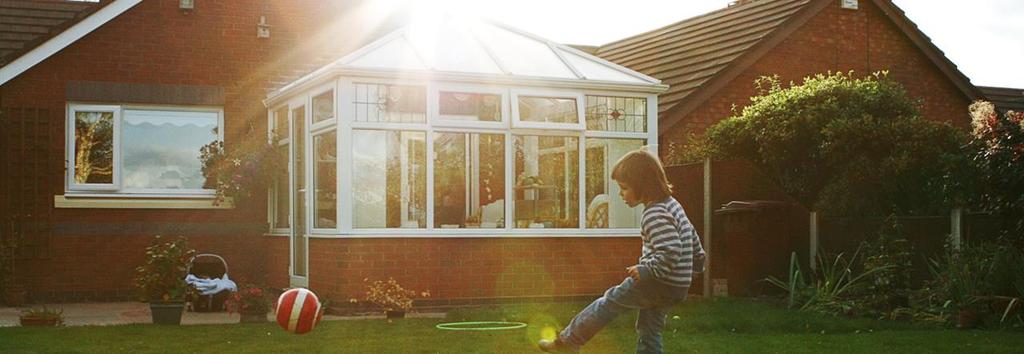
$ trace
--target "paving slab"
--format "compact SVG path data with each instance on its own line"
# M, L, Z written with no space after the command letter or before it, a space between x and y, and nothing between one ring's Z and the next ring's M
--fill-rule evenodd
M140 302L107 302L103 303L78 303L46 304L47 308L63 309L64 322L66 326L143 324L152 324L149 304ZM226 312L200 312L184 311L182 318L182 325L212 324L230 324L239 322L239 314L230 314ZM19 316L23 308L7 307L0 307L0 327L19 326ZM383 313L379 315L344 316L325 315L323 320L349 320L372 319L384 319ZM434 313L408 313L407 318L445 318L446 313ZM274 320L273 314L269 313L267 317L269 322ZM42 307L42 304L33 304L34 308Z

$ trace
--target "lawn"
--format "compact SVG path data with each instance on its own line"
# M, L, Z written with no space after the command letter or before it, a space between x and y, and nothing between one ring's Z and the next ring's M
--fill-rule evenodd
M574 303L503 306L499 308L458 310L449 312L447 320L430 319L376 320L331 321L322 323L311 333L300 336L286 333L274 324L173 326L133 325L98 327L32 328L0 328L0 352L341 352L364 353L536 353L535 342L550 325L564 324L584 304ZM713 301L691 301L677 307L670 316L664 337L666 353L793 352L1015 352L1024 346L1024 336L1019 332L946 329L923 325L862 319L846 319L792 311L750 300L721 299ZM618 318L584 348L583 353L626 353L635 351L635 334L631 326L635 315ZM509 320L529 323L526 329L488 332L454 332L435 329L437 323L449 321Z

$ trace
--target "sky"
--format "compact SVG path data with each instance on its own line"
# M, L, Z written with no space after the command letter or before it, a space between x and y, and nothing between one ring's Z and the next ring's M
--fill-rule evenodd
M1024 61L1024 0L893 0L933 42L975 85L1024 88L1024 69L1020 63ZM657 28L724 7L733 0L440 0L450 6L457 6L483 17L490 18L559 43L572 44L599 45Z

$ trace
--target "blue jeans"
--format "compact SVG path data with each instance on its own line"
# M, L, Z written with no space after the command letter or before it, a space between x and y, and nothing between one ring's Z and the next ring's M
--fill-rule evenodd
M635 327L639 337L637 344L637 353L662 353L662 339L661 334L669 309L686 298L687 288L673 287L660 283L655 280L636 281L627 277L622 283L607 290L604 295L593 302L581 311L559 334L559 340L575 352L605 326L620 314L635 309L640 310Z

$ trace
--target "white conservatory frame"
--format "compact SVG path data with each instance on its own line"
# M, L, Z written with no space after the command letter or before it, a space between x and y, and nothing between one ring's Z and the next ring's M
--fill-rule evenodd
M658 94L668 88L657 80L564 46L559 46L558 50L571 51L574 55L591 57L597 63L639 78L638 82L524 76L447 72L428 70L338 67L337 62L314 72L270 94L266 101L268 127L275 127L274 113L286 106L289 115L300 105L305 107L304 152L305 186L313 189L313 135L336 130L337 181L336 228L313 228L315 194L307 193L304 219L308 236L318 238L378 238L411 237L441 238L464 237L615 237L639 235L639 228L587 228L586 171L587 138L637 139L655 155L658 150ZM361 129L422 132L425 136L426 163L425 228L354 228L353 195L353 131ZM435 228L434 135L441 132L495 134L504 135L504 228ZM515 174L514 143L516 135L551 135L577 138L577 227L573 228L517 228L514 221ZM354 121L356 83L423 87L425 91L425 121L420 123L366 122ZM646 99L646 130L639 132L586 130L586 99L590 95ZM451 92L501 95L501 118L499 122L444 119L440 117L439 98L441 91ZM521 95L576 99L578 124L531 122L520 121L517 97ZM334 117L311 126L312 98L330 90L334 92ZM270 235L290 235L290 228L275 228L273 223L277 218L275 191L269 191L267 220L271 223ZM293 201L295 168L292 163L295 145L289 142L289 199ZM373 48L372 44L346 58L360 55ZM294 220L295 205L290 205L288 220ZM395 40L394 34L383 39ZM268 128L268 140L273 137ZM634 208L639 217L640 208ZM608 165L615 161L604 161Z

